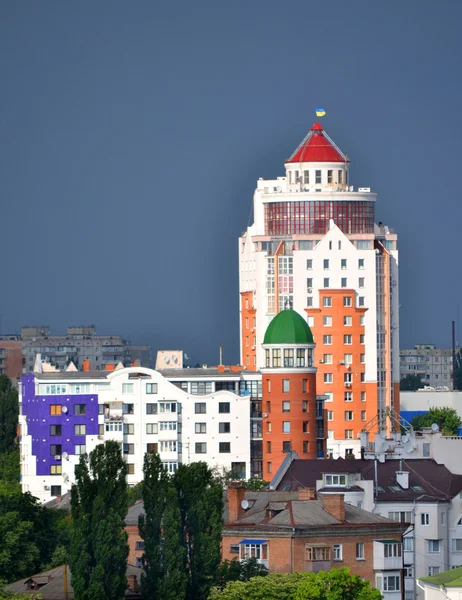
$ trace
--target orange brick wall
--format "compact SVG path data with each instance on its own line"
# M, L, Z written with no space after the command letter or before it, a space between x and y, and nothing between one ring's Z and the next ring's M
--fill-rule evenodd
M144 550L136 550L136 542L142 539L139 533L138 525L126 525L125 530L128 536L129 554L127 560L128 564L135 565L136 563L136 557L142 557Z
M256 359L256 310L253 306L253 292L249 291L241 293L241 335L242 345L241 349L242 353L242 365L248 370L255 371L257 370Z

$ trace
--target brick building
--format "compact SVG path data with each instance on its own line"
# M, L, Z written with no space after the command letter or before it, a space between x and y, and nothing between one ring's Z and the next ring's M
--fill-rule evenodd
M344 502L344 494L335 492L319 494L312 488L302 488L295 492L262 491L254 492L246 490L237 482L228 489L227 502L227 514L223 531L222 548L223 559L255 557L272 572L316 572L346 566L351 572L371 581L372 585L385 592L388 600L402 599L403 581L402 537L408 525L366 511Z

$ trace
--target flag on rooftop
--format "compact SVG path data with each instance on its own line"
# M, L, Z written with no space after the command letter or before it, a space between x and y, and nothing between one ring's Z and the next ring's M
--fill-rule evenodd
M326 115L326 113L325 109L321 108L317 108L315 109L316 113L316 116L321 117Z

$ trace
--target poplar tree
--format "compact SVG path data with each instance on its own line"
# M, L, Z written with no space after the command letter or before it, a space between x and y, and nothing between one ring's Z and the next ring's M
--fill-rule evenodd
M120 445L114 441L108 441L104 444L98 445L89 457L83 454L75 470L77 484L72 486L71 501L73 524L69 565L71 572L71 579L75 600L119 600L124 597L127 586L126 572L128 552L127 535L124 529L124 521L127 511L127 486L126 481L127 467L121 452Z
M197 462L189 465L180 465L172 478L177 493L181 523L181 530L182 544L185 549L184 570L187 577L187 590L186 599L191 600L206 600L215 581L216 575L221 559L221 545L223 498L223 487L214 477L213 473L204 462Z
M17 444L17 436L19 408L18 392L13 387L10 379L4 374L0 374L0 453L10 452L16 448Z
M185 569L186 549L182 543L182 533L181 516L178 503L178 498L175 490L171 484L167 493L167 499L162 522L162 537L161 548L163 571L159 591L161 600L185 600L187 588L187 574Z

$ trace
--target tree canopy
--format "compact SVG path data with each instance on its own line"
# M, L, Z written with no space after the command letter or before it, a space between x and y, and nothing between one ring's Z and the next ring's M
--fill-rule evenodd
M418 415L412 419L411 423L415 430L419 430L423 427L429 427L435 423L437 424L444 435L457 435L462 422L455 409L448 407L432 407L427 413Z
M346 567L325 572L313 573L271 574L266 577L253 577L248 582L236 581L228 583L223 590L215 588L211 591L210 600L379 600L383 597L378 590L370 587L370 581L364 581L357 575L351 575Z
M4 374L0 374L0 454L13 451L17 444L17 435L19 408L18 392L13 387L10 379Z
M416 391L421 388L424 384L420 375L414 374L409 374L405 376L400 380L400 391Z

